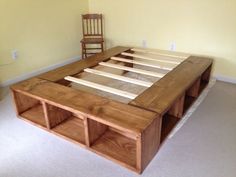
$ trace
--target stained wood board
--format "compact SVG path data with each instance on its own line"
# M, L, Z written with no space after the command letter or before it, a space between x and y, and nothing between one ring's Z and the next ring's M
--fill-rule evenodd
M185 92L202 73L212 64L213 60L210 58L199 57L195 56L191 56L182 63L175 68L170 72L168 73L161 79L155 83L149 88L147 89L140 95L130 102L131 105L135 105L139 107L145 108L145 109L154 111L162 115L166 112L175 101L177 99Z
M111 125L115 128L119 128L126 131L134 133L141 133L154 119L158 117L156 113L149 111L144 110L136 107L107 99L96 95L90 94L86 92L74 89L54 83L37 78L33 78L11 86L15 91L22 92L28 95L44 101L55 106L59 107L77 114L80 114L84 116L98 121L107 125Z

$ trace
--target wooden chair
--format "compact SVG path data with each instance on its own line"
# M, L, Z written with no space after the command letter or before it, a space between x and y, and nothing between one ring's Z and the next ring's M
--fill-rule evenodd
M83 59L87 57L88 54L94 54L98 53L98 50L104 51L104 47L103 45L104 41L103 36L103 23L102 14L85 14L83 15L82 16L82 21L83 35L83 39L81 40L82 50L82 57ZM91 46L95 46L96 47L91 47Z

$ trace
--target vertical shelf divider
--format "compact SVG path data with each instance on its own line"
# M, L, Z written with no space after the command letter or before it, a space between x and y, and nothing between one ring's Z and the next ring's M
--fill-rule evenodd
M170 109L168 112L168 114L175 117L180 118L183 116L184 109L185 95L184 93L174 104Z
M199 77L190 88L191 89L188 89L186 93L187 95L192 97L197 98L199 94L200 85L201 81L201 77Z
M45 118L47 130L48 128L50 131L51 128L49 119L47 106L45 102L43 101L41 101L43 108Z
M86 116L84 119L84 124L85 138L85 143L87 147L90 147L89 131L88 123L88 119Z

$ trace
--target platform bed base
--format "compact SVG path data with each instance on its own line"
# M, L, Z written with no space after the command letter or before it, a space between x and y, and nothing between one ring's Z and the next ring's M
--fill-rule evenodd
M212 59L188 55L174 52L170 52L158 50L130 48L124 47L116 47L96 55L38 76L14 85L11 87L17 114L20 118L37 126L49 132L85 147L90 150L125 167L138 173L142 173L145 168L156 154L160 146L168 135L208 84L210 77L212 63ZM104 84L86 80L85 75L107 78L127 84L133 84L138 87L145 87L144 91L135 94L130 91L110 87ZM84 85L89 88L97 89L126 98L130 100L127 104L82 90L71 88L73 82ZM151 76L159 80L155 82L149 80L143 80L127 77L125 72L139 72L139 74ZM165 59L156 59L159 64L146 62L152 56L163 57ZM146 67L158 69L158 71L140 69L135 67L136 64ZM109 69L116 67L116 72L107 72L107 66ZM170 67L170 64L178 64L178 65ZM171 58L169 61L165 57ZM155 61L155 57L151 58Z

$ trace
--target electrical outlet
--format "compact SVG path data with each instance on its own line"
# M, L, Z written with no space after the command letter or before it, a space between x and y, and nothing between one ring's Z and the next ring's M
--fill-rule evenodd
M18 50L15 49L11 51L11 56L13 60L16 60L18 57Z
M142 46L143 48L147 48L147 42L144 38L144 40L142 40Z
M176 43L174 42L172 42L170 46L170 50L172 51L176 51Z

